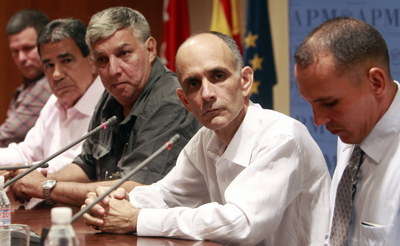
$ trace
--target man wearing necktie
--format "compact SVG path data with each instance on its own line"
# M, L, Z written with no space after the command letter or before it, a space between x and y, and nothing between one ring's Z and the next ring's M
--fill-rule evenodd
M400 95L398 91L399 83L392 79L387 45L380 33L370 25L362 21L347 17L340 17L327 21L316 28L306 37L295 53L295 76L300 94L313 107L314 123L318 126L325 125L331 134L338 135L338 155L337 166L332 180L331 199L331 217L330 230L327 235L326 245L398 245L400 234L399 210L400 206L400 171L398 167L400 159Z

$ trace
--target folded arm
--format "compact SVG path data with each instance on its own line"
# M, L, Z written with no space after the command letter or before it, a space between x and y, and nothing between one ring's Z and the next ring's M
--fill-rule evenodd
M85 200L88 192L95 191L98 186L111 186L119 180L104 181L100 182L91 182L84 171L80 167L73 163L68 165L58 172L53 174L50 174L46 177L40 173L35 171L30 173L14 183L12 186L13 190L18 197L23 200L28 200L32 197L43 199L43 185L45 181L50 179L58 181L56 185L51 192L51 199L56 202L68 205L77 206L81 206ZM123 183L122 187L129 191L141 184L131 181Z

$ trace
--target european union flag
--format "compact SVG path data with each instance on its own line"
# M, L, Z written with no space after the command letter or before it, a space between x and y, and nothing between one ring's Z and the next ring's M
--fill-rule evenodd
M276 74L273 54L268 11L267 0L248 0L247 5L247 18L246 31L244 41L244 61L245 65L251 66L254 72L254 82L250 94L250 99L254 102L259 103L264 108L273 109L273 95L272 91L273 87L276 83Z

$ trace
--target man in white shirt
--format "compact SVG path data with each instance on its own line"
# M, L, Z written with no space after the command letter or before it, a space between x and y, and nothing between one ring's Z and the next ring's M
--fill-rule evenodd
M0 165L6 165L40 161L47 157L84 135L87 131L90 119L96 104L104 90L103 86L100 80L90 59L90 51L85 41L86 27L82 22L76 19L54 20L44 27L39 34L37 42L40 56L43 63L44 72L53 94L43 108L35 125L28 133L24 141L19 143L11 143L8 148L0 148ZM53 173L70 163L81 151L81 142L49 162L48 172Z
M300 45L295 55L295 76L301 96L313 106L314 121L317 126L325 125L332 134L339 136L337 166L332 180L331 199L331 228L328 234L326 244L333 245L398 245L400 241L400 167L400 106L399 83L394 81L390 73L388 49L385 41L376 29L363 21L345 17L328 20L312 31ZM353 150L360 148L363 152L359 168L354 170L352 179L346 177L350 166L349 161ZM346 180L352 181L353 187L344 190ZM347 213L341 208L349 203ZM344 194L348 192L348 200Z
M196 240L212 240L225 245L322 245L328 224L328 192L330 185L330 179L322 153L303 125L291 118L276 112L263 109L249 100L249 94L253 81L253 70L249 67L243 67L243 60L235 41L223 34L213 32L197 34L189 38L179 49L176 58L177 76L183 88L176 90L182 102L195 116L204 127L193 137L181 152L176 165L166 177L153 185L137 187L129 195L121 188L112 194L114 198L106 197L101 205L94 206L89 214L84 215L87 224L106 232L117 233L128 233L135 232L140 236L154 236L173 237ZM106 189L99 187L96 192L88 193L87 204Z

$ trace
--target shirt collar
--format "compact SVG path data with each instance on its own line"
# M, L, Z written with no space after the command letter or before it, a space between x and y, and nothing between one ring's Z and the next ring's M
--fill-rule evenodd
M167 72L166 68L162 63L160 59L156 56L152 66L151 73L143 91L139 97L135 102L130 113L131 115L138 116L142 113L143 109L146 107L146 104L143 104L144 98L148 97L156 83L165 72Z
M257 135L258 125L256 119L257 110L260 106L254 104L250 102L246 115L243 121L236 132L229 145L226 147L214 132L207 146L208 155L213 158L215 155L220 156L225 159L232 162L245 167L249 165L253 147L255 139Z
M394 81L398 87L395 97L388 110L378 122L372 130L360 145L361 149L371 158L377 163L380 162L389 146L400 131L400 124L397 122L400 122L400 95L399 90L400 84L396 81Z

